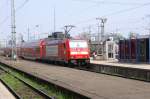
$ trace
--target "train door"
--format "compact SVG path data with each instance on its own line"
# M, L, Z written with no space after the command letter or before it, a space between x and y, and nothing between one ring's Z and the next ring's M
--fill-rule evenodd
M63 44L60 43L59 45L59 49L58 53L59 51L59 56L61 59L62 61L63 59Z
M63 59L66 59L67 53L66 48L66 44L64 42L63 47Z
M46 46L44 41L42 41L40 45L40 58L45 58L46 52Z
M45 57L45 52L46 54L45 50L46 52L45 47L46 49L45 45L41 45L43 46L40 46L40 55L41 59L43 57Z
M61 58L61 60L63 60L64 62L66 50L66 46L65 43L61 43L59 46L59 54Z

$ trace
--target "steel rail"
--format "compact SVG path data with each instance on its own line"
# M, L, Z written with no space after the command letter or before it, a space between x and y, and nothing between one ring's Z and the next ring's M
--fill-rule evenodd
M28 83L24 80L18 77L13 74L8 70L3 68L4 67L0 67L0 69L1 69L6 72L20 81L26 85L39 94L44 97L46 98L44 99L58 99L56 97L47 95L46 93L41 90L38 89L34 87L30 84ZM22 99L13 89L2 80L1 80L3 84L4 82L4 86L5 84L6 86L13 94L17 99Z
M16 99L22 99L24 98L20 98L22 97L14 91L16 90L12 90L14 89L10 87L4 80L0 79L1 83L11 92Z
M58 85L52 82L50 82L35 75L31 74L27 72L13 67L5 63L0 62L0 63L3 67L6 66L8 68L12 69L16 71L24 74L32 78L32 79L36 79L43 82L47 84L50 84L55 86L61 90L64 90L64 92L70 94L71 95L72 94L74 96L81 97L78 99L90 99L92 98L85 95L81 94L77 92L75 92L72 90L64 87L60 85ZM57 99L54 97L52 97L52 99ZM0 68L2 68L1 66Z

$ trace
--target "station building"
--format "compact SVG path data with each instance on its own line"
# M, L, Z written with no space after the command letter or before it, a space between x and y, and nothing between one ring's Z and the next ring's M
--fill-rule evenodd
M95 50L97 54L97 55L95 59L98 60L113 60L117 59L118 53L118 48L119 50L118 45L113 39L113 37L111 37L106 39L102 42L98 42L97 40L92 40L94 41L91 40L90 45L91 51L91 55Z

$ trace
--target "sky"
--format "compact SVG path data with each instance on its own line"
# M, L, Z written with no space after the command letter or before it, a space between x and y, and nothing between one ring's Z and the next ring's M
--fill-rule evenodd
M75 25L75 26L70 33L72 35L77 35L82 32L87 32L89 31L89 27L91 27L91 33L97 33L97 29L99 21L95 19L99 17L107 18L107 21L105 25L105 32L107 33L118 32L127 37L128 33L133 32L141 34L145 34L149 33L148 28L150 28L150 11L149 13L150 5L150 1L148 0L15 0L16 18L16 28L17 38L19 38L21 34L22 34L25 40L27 40L28 34L28 27L30 31L30 39L32 39L40 37L46 37L46 36L54 31L54 8L55 8L56 29L55 30L58 31L63 31L63 27L66 25ZM11 38L11 16L10 18L11 13L11 9L10 4L11 4L11 0L0 0L0 40L4 40L5 39L7 40Z

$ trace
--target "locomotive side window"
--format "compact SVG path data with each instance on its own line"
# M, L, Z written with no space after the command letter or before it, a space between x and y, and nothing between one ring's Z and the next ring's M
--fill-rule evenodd
M46 56L58 56L58 45L48 45L50 46L46 46Z

